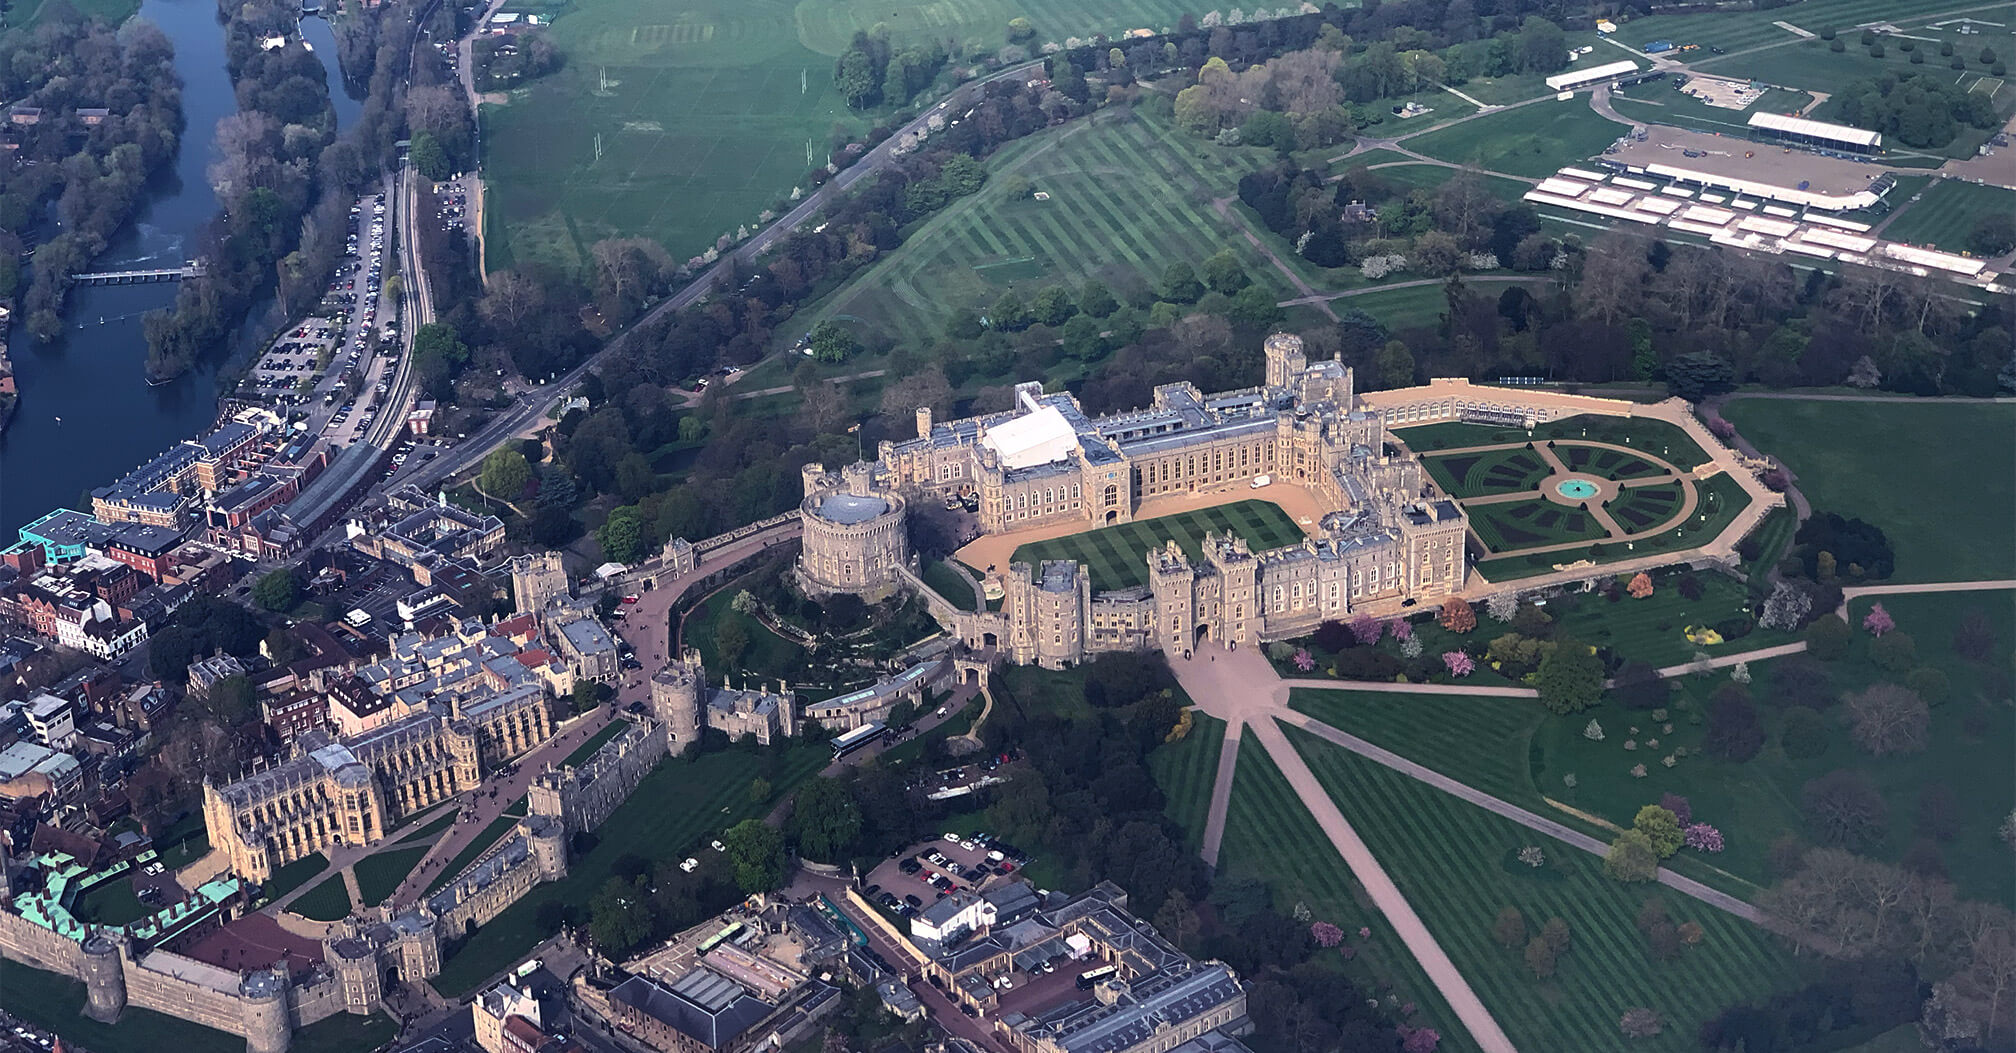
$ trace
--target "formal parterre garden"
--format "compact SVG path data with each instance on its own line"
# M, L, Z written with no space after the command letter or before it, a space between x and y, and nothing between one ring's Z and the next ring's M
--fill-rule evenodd
M1747 1001L1797 978L1799 967L1774 936L1740 918L1652 885L1626 885L1604 877L1601 860L1296 729L1287 730L1291 739L1327 791L1506 1032L1520 1048L1591 1050L1696 1050L1695 1027L1730 1004ZM1553 917L1567 922L1571 937L1551 976L1537 978L1521 952L1493 941L1493 922L1505 906L1521 911L1532 934ZM1659 960L1634 924L1648 897L1663 899L1672 922L1694 921L1704 930L1701 941L1667 962ZM1619 1033L1617 1020L1631 1007L1651 1007L1669 1022L1661 1036L1633 1040ZM1542 866L1530 866L1517 857L1527 846L1541 848Z
M1161 517L1125 523L1077 534L1024 544L1015 549L1011 560L1037 567L1049 560L1067 560L1089 565L1094 592L1122 589L1146 584L1146 554L1173 540L1192 562L1201 561L1205 534L1243 537L1254 553L1274 549L1299 541L1304 535L1290 516L1278 506L1262 500L1248 500Z

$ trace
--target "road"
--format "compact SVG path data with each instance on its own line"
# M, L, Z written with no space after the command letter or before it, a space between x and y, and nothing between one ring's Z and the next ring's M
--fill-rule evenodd
M409 478L425 489L480 461L492 448L535 424L591 370L607 356L624 348L635 334L668 314L698 303L739 263L751 262L784 237L826 209L840 194L887 165L894 156L894 146L906 134L922 130L932 114L970 106L990 83L1029 76L1043 67L1040 59L1006 69L958 87L938 105L916 117L808 196L795 208L719 260L702 275L652 309L644 317L553 382L520 397L515 404Z

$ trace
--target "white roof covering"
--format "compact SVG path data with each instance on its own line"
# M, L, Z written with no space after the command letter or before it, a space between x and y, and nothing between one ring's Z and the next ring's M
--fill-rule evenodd
M1812 208L1852 211L1872 206L1880 199L1874 192L1863 190L1845 194L1829 194L1781 186L1665 164L1651 164L1645 170L1652 174Z
M1003 469L1016 469L1051 463L1065 459L1079 446L1075 431L1054 406L1045 404L988 431L980 443L998 452Z
M1548 88L1557 91L1636 71L1639 65L1630 59L1616 62L1578 71L1573 71L1546 78L1545 83Z
M1979 273L1985 266L1984 261L1895 243L1887 243L1882 246L1883 253L1894 259L1917 265L1937 268L1971 276Z
M1882 138L1879 133L1858 128L1767 112L1752 112L1747 123L1751 128L1759 128L1844 142L1867 147L1879 146Z

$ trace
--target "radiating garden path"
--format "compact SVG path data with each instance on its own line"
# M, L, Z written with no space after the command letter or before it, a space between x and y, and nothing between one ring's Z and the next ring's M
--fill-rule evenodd
M1287 712L1288 688L1263 656L1252 649L1234 652L1207 642L1191 658L1171 660L1180 682L1200 710L1226 721L1228 749L1236 745L1244 727L1250 729L1354 875L1484 1053L1516 1053L1515 1046L1327 793L1273 718ZM1233 766L1223 762L1224 753L1214 789L1204 848L1205 859L1215 863L1222 834Z

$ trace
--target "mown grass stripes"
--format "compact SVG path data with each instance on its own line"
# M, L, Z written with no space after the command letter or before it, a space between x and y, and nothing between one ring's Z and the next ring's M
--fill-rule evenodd
M1266 881L1274 892L1277 909L1290 913L1299 904L1308 906L1315 920L1327 920L1344 929L1358 954L1348 962L1324 955L1317 962L1337 969L1368 995L1391 989L1402 1002L1412 1001L1420 1008L1409 1024L1434 1028L1444 1036L1440 1051L1472 1051L1478 1048L1381 913L1367 906L1356 879L1261 745L1249 734L1241 742L1219 863L1219 879L1250 878ZM1356 935L1362 926L1374 932L1369 940ZM1339 991L1340 998L1358 993Z
M1165 813L1185 830L1185 846L1193 852L1199 850L1217 775L1221 749L1226 727L1226 722L1193 710L1193 725L1181 741L1160 746L1147 758L1151 773L1165 796Z
M1519 1048L1586 1050L1692 1050L1698 1023L1734 1002L1751 1000L1797 979L1796 964L1768 933L1730 915L1656 886L1627 886L1603 878L1599 860L1298 730L1288 728L1290 739L1429 929ZM1499 947L1491 938L1492 921L1505 905L1520 908L1532 931L1557 915L1569 923L1574 939L1552 979L1535 980L1519 952ZM1698 921L1706 937L1671 963L1653 959L1633 920L1648 895L1662 898L1674 922ZM1663 1035L1633 1041L1618 1033L1617 1019L1634 1005L1653 1008L1669 1021ZM1548 863L1536 871L1511 858L1528 845L1541 846Z

